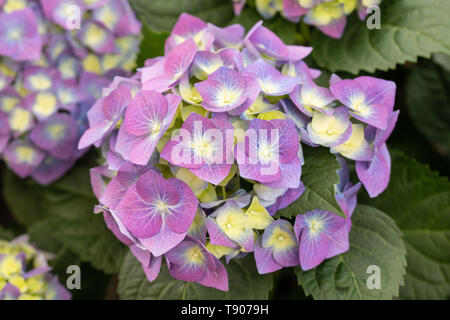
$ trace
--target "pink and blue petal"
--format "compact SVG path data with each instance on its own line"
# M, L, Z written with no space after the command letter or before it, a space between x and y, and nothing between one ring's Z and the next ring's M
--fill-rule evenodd
M102 141L102 139L112 131L120 120L126 108L131 103L131 92L128 86L121 85L107 96L97 101L88 112L87 114L89 121L90 127L82 136L79 143L79 149L83 149L92 144L95 144Z
M212 52L206 51L198 51L194 59L192 66L192 73L197 79L202 80L206 79L213 73L218 69L224 65L224 63L219 54L216 54Z
M373 159L369 161L356 161L356 170L359 180L361 181L368 192L370 197L375 197L382 193L387 187L390 179L391 165L391 158L389 152L385 143L378 147Z
M233 70L226 67L221 67L217 70L204 81L195 84L195 88L198 90L203 100L202 106L207 110L215 112L223 112L228 111L241 105L245 102L247 98L246 94L247 83L245 78L236 71Z
M366 76L362 76L351 80L344 80L333 83L330 87L331 91L337 99L351 110L350 112L356 119L383 130L387 128L388 124L388 119L393 110L395 99L395 93L396 87L394 82Z
M205 247L201 242L194 238L187 236L186 239L170 251L165 254L170 273L175 278L186 281L195 281L205 286L212 287L220 290L227 291L228 289L228 279L226 271L224 267Z
M258 60L249 65L245 70L245 74L249 74L255 76L262 91L266 94L270 96L279 96L289 94L299 82L299 79L288 76L284 76L276 69L262 59L258 59Z
M265 248L261 245L262 240L260 236L255 243L254 251L254 255L257 269L259 274L265 274L274 272L283 268L283 266L277 263L273 257L273 248Z
M308 270L313 268L320 264L325 259L348 250L348 235L349 229L348 220L338 216L328 211L320 210L313 211L297 215L294 227L296 236L299 240L300 246L300 264L303 270Z
M233 248L237 248L238 246L237 244L228 238L225 234L220 228L216 221L211 217L207 217L206 224L211 244L223 246Z
M125 194L129 187L135 183L148 169L146 167L134 165L130 163L126 163L120 167L117 173L110 181L104 190L99 198L100 202L105 205L109 208L113 210L116 208L122 198Z
M172 248L181 241L186 234L194 219L197 210L198 202L195 195L189 187L180 180L176 179L172 179L166 180L153 170L149 170L144 174L132 185L128 189L122 198L115 211L118 217L129 231L142 242L142 244L156 256L158 256ZM166 242L163 246L162 242Z
M149 251L145 250L134 244L130 246L130 249L133 254L138 260L140 262L148 280L151 282L155 280L159 274L161 266L162 258L161 256L157 257L153 256Z
M299 187L297 188L291 188L285 191L283 195L279 196L275 201L274 203L267 207L268 213L272 216L278 211L285 208L289 205L295 201L302 195L305 190L304 184L300 182Z
M277 35L267 28L261 25L256 24L249 32L246 37L246 41L250 42L259 52L277 60L288 60L289 54L289 49L284 43Z

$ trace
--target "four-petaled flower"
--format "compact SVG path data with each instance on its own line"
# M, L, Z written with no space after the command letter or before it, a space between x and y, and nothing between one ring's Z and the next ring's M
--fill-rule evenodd
M165 146L161 153L161 157L174 165L187 168L195 175L201 179L216 185L226 178L232 168L233 158L232 139L228 138L233 136L233 127L228 121L216 118L208 119L194 112L185 121L180 130L180 134L172 138Z
M187 236L182 242L168 252L165 255L169 269L171 275L175 278L186 281L194 281L208 287L212 287L224 291L228 291L228 277L224 266L217 258L206 249L202 242L192 237Z
M358 191L363 184L373 197L386 188L390 173L390 158L385 143L395 124L399 112L393 112L395 84L368 76L345 81L333 74L327 86L315 82L322 72L309 68L303 60L312 50L308 47L287 45L274 33L258 22L247 34L241 24L220 28L183 13L165 44L165 55L147 60L132 79L118 78L108 87L89 113L90 127L83 136L80 147L92 144L101 146L105 161L102 166L91 170L92 187L100 203L95 210L103 213L108 228L130 249L141 264L149 281L154 281L158 275L164 258L171 275L179 280L190 281L227 291L227 277L225 269L218 259L224 258L227 263L253 253L259 273L273 272L284 267L300 265L305 271L314 268L324 260L347 251L352 214L356 207ZM277 211L288 207L302 196L309 198L311 185L303 185L302 168L312 157L304 159L302 142L313 148L326 146L339 161L340 169L335 171L339 178L331 195L345 214L345 219L330 211L295 212L295 226L277 216ZM342 28L343 10L350 10L350 2L344 1L335 4L338 10L331 15L330 2L314 1L277 1L265 2L290 7L289 19L305 14L307 20L331 32L330 27ZM46 115L40 107L30 108L34 100L30 99L29 103L19 105L20 114L15 115L6 110L10 128L0 134L20 136L30 123L22 127L17 119L28 117L26 112L36 112L45 119L52 119L52 109ZM45 77L44 69L32 68L26 82L27 87L36 89L36 77L46 78L47 85L55 79L50 73ZM107 42L96 42L80 33L79 37L94 50L108 50ZM345 158L356 161L356 172L361 181L353 185ZM64 91L56 95L69 101L75 96ZM93 56L85 60L86 66L95 67ZM48 88L40 88L40 93L47 93ZM69 84L62 89L70 92ZM118 19L113 15L111 25Z
M239 165L240 175L245 178L258 181L270 187L279 188L298 188L300 181L301 167L299 157L299 137L293 121L289 119L281 120L277 119L268 121L259 119L251 119L245 140L238 143L235 148L235 156Z
M182 181L174 178L166 180L153 170L150 170L144 174L132 185L131 185L123 196L115 211L116 215L133 236L139 239L143 246L156 256L163 254L174 247L184 239L191 224L193 222L198 205L198 201L191 189Z
M324 259L329 258L349 250L349 246L348 237L349 229L347 224L347 220L331 212L322 210L314 210L303 214L297 214L294 227L297 238L299 242L299 249L300 265L303 270L308 270L313 268L320 264Z
M158 92L142 90L137 93L127 109L125 115L124 121L119 131L115 149L125 159L135 164L144 165L148 163L160 139L165 133L169 127L174 117L181 99L178 95L168 95L164 96Z
M254 251L257 268L260 274L270 273L285 267L295 266L299 265L298 245L298 241L294 233L294 228L288 221L280 219L271 223L265 230L263 234L256 242Z

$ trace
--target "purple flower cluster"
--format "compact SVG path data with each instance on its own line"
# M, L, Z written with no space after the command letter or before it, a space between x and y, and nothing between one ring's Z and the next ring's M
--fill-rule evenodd
M0 240L0 300L71 300L71 293L59 283L58 278L50 273L51 269L47 263L47 259L54 257L50 254L39 250L29 243L28 235L23 235L9 242L4 240Z
M187 14L182 14L165 44L166 55L148 60L133 78L116 78L88 113L90 127L81 137L79 149L94 145L101 148L105 159L103 166L91 169L92 186L99 201L96 211L103 212L107 225L121 241L128 245L140 262L150 281L156 280L163 258L173 277L227 291L227 274L220 260L223 256L228 261L254 252L257 267L260 273L272 272L283 267L299 265L305 270L313 268L325 260L349 249L348 236L351 225L351 216L356 206L358 191L363 184L371 196L376 196L386 188L390 173L390 159L385 142L394 127L399 112L394 110L395 83L367 76L344 80L333 74L328 88L317 85L314 80L321 72L308 67L303 60L312 50L308 47L287 45L271 31L258 23L246 34L241 24L220 28ZM299 198L305 190L300 176L304 161L301 142L312 147L328 147L341 164L335 196L347 218L325 211L298 212L295 221L274 218L274 214ZM345 158L356 161L356 171L361 181L354 185L349 181L349 172Z
M30 176L41 184L48 184L63 175L86 150L77 151L77 142L88 125L86 114L92 104L100 97L101 89L109 84L112 78L117 75L127 76L134 67L135 56L138 50L140 23L136 19L127 1L117 0L96 0L92 1L70 0L0 0L0 153L11 169L22 178Z
M277 12L281 13L283 17L292 22L298 22L302 18L304 23L314 26L329 37L337 38L341 38L346 26L347 20L347 16L356 10L360 19L364 20L368 13L368 8L380 4L382 0L256 0L256 9L263 18L268 19L272 18ZM233 0L234 11L236 15L240 15L247 0Z

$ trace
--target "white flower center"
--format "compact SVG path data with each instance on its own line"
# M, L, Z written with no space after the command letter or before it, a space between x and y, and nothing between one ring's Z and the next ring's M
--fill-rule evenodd
M322 221L316 220L311 220L309 224L309 228L311 233L314 234L318 233L321 229L322 229L323 225Z
M159 121L155 121L153 122L152 122L150 131L151 135L155 136L159 134L162 127L162 123Z
M159 213L166 213L168 211L168 207L166 203L164 201L160 200L155 203L155 206Z
M260 160L264 163L268 163L269 162L274 159L273 158L274 156L273 151L270 145L266 143L264 143L260 145L258 151L258 156Z

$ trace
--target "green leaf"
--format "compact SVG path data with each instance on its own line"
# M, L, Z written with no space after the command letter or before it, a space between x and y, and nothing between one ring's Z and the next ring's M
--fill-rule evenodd
M437 54L433 54L433 58L432 60L440 66L444 68L446 71L450 72L450 55L442 53L435 53Z
M52 268L52 273L58 275L61 281L65 281L68 276L67 272L67 267L71 265L78 265L81 263L80 258L64 246L59 239L55 237L54 231L48 220L41 220L29 228L27 232L30 238L30 242L35 245L40 249L54 254L53 258L49 260L49 264Z
M43 193L47 204L47 210L49 217L49 222L55 235L66 247L80 256L83 261L89 262L95 267L107 273L113 274L118 272L127 249L113 234L107 227L101 214L95 215L93 212L94 205L98 203L97 199L93 195L91 191L89 175L89 169L94 165L86 163L81 163L69 173L69 174L52 185L46 188Z
M425 135L441 154L450 155L450 96L447 91L450 86L450 72L429 61L424 61L413 68L408 78L406 90L406 102L412 119L416 127L421 133Z
M185 12L203 19L204 21L213 23L220 26L225 26L234 16L232 6L232 2L228 0L150 0L130 0L131 5L141 21L145 25L150 29L156 32L170 32L180 15Z
M36 245L39 249L47 251L51 253L57 253L62 248L62 244L59 239L54 236L54 232L48 221L49 220L42 220L32 225L29 229L28 227L27 233L30 238L30 242Z
M14 238L14 233L11 231L0 226L0 240L10 240Z
M165 55L164 54L164 45L165 41L170 34L166 32L158 33L152 31L147 27L143 24L141 33L142 35L142 40L141 40L139 53L137 57L136 63L138 67L143 67L147 59Z
M405 272L406 260L406 250L402 238L402 233L391 218L377 209L369 206L359 205L352 216L352 228L349 236L350 250L345 253L326 260L316 268L306 271L296 268L298 281L307 295L312 295L314 299L340 299L351 300L360 299L364 300L373 299L391 299L399 295L399 286L403 285L403 276ZM372 274L367 272L367 268L372 265L380 267L380 289L369 289L366 282Z
M229 264L225 265L228 273L229 283L229 291L225 292L212 288L205 287L199 284L192 282L187 282L174 279L169 273L165 265L162 265L160 274L154 282L150 283L147 279L140 264L130 251L126 256L119 275L118 291L120 298L124 300L137 299L153 300L180 299L211 300L209 299L224 300L246 299L250 300L261 299L267 299L270 291L272 290L272 275L258 275L252 254L242 259L232 259Z
M450 0L398 0L394 1L383 1L381 9L381 29L369 30L364 22L359 20L355 14L349 19L345 33L341 39L333 39L324 35L316 29L312 34L313 57L319 65L333 71L346 71L356 74L362 70L370 72L395 68L396 64L402 64L407 61L415 62L419 56L429 58L431 54L437 52L450 53L450 21L447 16L450 11Z
M26 227L31 225L44 218L45 209L42 199L38 196L42 188L35 182L28 179L22 179L18 177L12 172L9 170L4 170L3 179L3 196L15 219L18 223Z
M277 212L277 214L288 218L316 209L327 210L335 213L340 216L345 217L344 213L335 199L335 190L334 185L339 183L339 178L337 172L340 167L335 155L331 154L327 148L313 148L302 145L305 161L302 171L301 179L306 189L305 191L297 200L287 207Z
M6 175L5 190L5 198L14 216L23 224L29 227L39 221L46 220L47 226L42 225L34 226L41 228L47 227L51 232L51 236L58 240L65 248L80 256L81 260L90 263L95 267L107 273L117 273L127 249L107 228L101 214L96 216L93 212L94 205L98 202L92 193L90 184L89 169L96 165L90 156L82 160L67 174L61 179L47 186L41 186L29 179L22 180L9 174Z
M405 279L405 286L401 288L400 297L407 299L450 299L450 183L448 178L441 177L426 166L415 161L398 152L393 153L391 180L388 189L376 199L361 199L367 203L376 206L390 215L397 223L404 235L404 240L407 250L408 267Z

